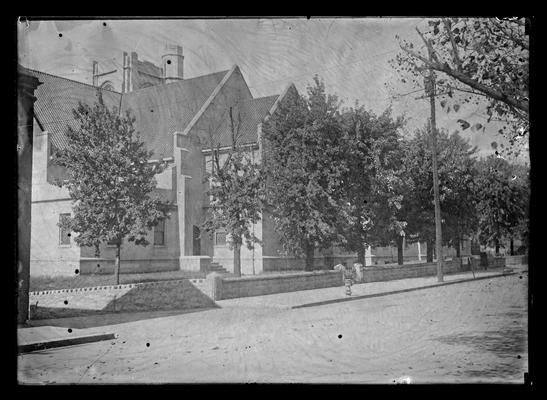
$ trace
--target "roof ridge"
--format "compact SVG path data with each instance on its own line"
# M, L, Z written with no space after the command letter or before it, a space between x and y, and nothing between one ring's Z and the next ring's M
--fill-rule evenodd
M273 115L277 109L279 104L285 97L288 93L291 88L293 88L297 90L293 82L290 82L278 97L270 109L266 118L268 120L269 116Z
M260 99L272 97L280 96L280 94L274 94L270 95L264 96L254 98L255 100Z
M191 78L183 79L182 79L174 83L187 82L196 79L206 77L217 74L225 74L229 72L231 70L222 70L224 71L219 71L210 73L208 74L196 76ZM154 85L141 88L135 89L130 92L126 93L124 93L125 95L141 91L155 87L165 85L163 84L157 84L159 85Z
M110 92L119 94L123 94L122 93L117 91L99 87L94 85L72 79L42 71L22 66L25 70L36 73L43 74L48 76L65 80L76 83L96 89Z
M184 135L188 134L188 133L198 121L220 91L221 89L235 72L239 69L237 65L234 65L224 76L220 82L216 86L212 92L205 101L197 112L184 129L182 133Z

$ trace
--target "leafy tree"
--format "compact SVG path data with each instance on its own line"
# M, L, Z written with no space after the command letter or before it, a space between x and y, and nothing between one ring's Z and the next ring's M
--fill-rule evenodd
M339 104L336 96L326 94L323 82L316 75L313 86L307 88L307 97L294 93L281 103L277 111L263 126L264 150L264 172L266 180L266 197L268 201L267 211L271 214L285 252L301 257L305 256L307 270L313 269L314 250L329 247L340 239L335 228L341 209L341 178L345 168L344 154L340 150L343 137L339 111Z
M445 244L453 246L456 250L456 255L460 258L461 243L464 238L470 236L476 231L477 221L476 198L476 170L475 166L477 149L473 147L457 133L448 136L448 141L441 150L440 175L446 179L441 180L442 206L442 213L444 221L443 233Z
M429 67L441 74L436 83L441 104L447 113L457 113L463 103L474 103L484 106L486 113L484 117L486 123L493 121L503 124L498 132L507 138L511 146L507 149L507 154L520 152L519 143L529 130L529 40L528 33L530 21L522 18L444 18L429 20L430 31L422 33L417 29L427 51L432 55L431 59L409 40L401 40L402 52L391 62L401 74L404 81L409 80L416 85L421 85L423 75ZM485 123L471 124L462 118L458 120L463 130L470 128L475 131L485 131Z
M529 237L530 205L530 173L528 165L523 165L515 164L513 167L513 175L511 179L512 185L517 188L518 192L520 193L521 203L521 214L518 225L513 230L510 237L510 254L514 255L516 251L514 248L514 239L519 239L524 243L520 246L524 249L528 247Z
M492 155L478 162L477 192L479 223L479 239L482 245L493 245L497 255L501 245L505 240L510 240L518 234L522 234L526 240L527 228L526 230L529 202L527 176L516 177L515 172L515 167L505 160Z
M399 174L401 161L399 129L404 122L402 118L392 119L390 108L379 116L358 106L344 111L344 132L343 151L345 155L346 169L342 176L343 214L338 227L340 235L343 239L341 244L347 250L356 252L359 263L365 265L365 250L369 244L389 245L393 239L402 238L401 234L405 224L396 217L402 198L402 182Z
M254 160L250 150L246 150L238 145L240 135L241 115L237 113L237 119L233 115L233 108L229 108L231 147L223 160L219 145L214 147L213 131L209 131L212 154L212 168L207 177L210 181L209 195L211 196L210 210L203 227L210 233L223 228L230 236L229 246L234 251L234 275L241 276L241 247L244 242L249 249L253 249L254 245L262 242L253 234L252 225L257 223L260 219L263 203L263 179L260 167Z
M440 203L445 227L443 230L447 241L459 242L463 235L472 233L475 214L474 209L474 192L470 190L470 186L473 181L473 156L476 151L456 133L450 135L442 129L438 134L439 153L438 158ZM410 238L427 241L427 259L430 263L433 259L433 245L435 238L435 228L433 195L433 178L431 172L432 159L428 144L430 139L429 126L417 130L415 136L406 142L403 173L407 187L407 195L403 197L400 218L407 222L406 234Z
M67 188L73 203L73 216L64 220L61 224L63 228L76 233L75 242L81 246L94 246L99 257L101 243L116 243L116 256L115 269L116 282L119 283L120 263L120 250L123 239L144 246L149 244L146 238L149 231L160 221L166 218L166 205L152 195L156 186L155 175L162 172L166 167L166 163L149 163L153 153L146 150L135 131L133 125L135 120L128 111L123 117L116 108L108 110L99 91L98 102L92 107L82 103L72 112L79 125L79 129L68 128L66 135L68 143L65 148L56 152L53 159L57 164L66 168L68 172L67 179L56 183Z

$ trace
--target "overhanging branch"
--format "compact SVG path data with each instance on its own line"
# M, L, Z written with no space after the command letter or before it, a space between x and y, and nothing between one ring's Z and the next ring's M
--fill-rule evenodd
M432 62L416 52L401 45L401 49L414 58L420 60L428 67L437 71L442 72L468 86L483 93L489 97L502 102L512 107L527 113L529 112L529 103L526 101L520 101L511 97L510 97L501 91L491 88L473 79L461 72L453 69L446 63L442 64L438 62ZM425 38L420 34L425 41L425 39Z
M443 21L446 30L450 40L452 48L454 60L457 67L459 71L462 71L462 64L459 55L456 43L453 35L451 29L451 24L449 20L445 18L444 17Z

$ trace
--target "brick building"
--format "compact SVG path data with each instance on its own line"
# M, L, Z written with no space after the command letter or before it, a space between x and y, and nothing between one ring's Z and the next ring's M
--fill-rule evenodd
M72 112L80 100L91 105L95 102L100 91L107 106L130 110L136 118L135 127L150 150L154 151L154 160L167 160L170 166L157 177L157 192L171 203L170 218L150 232L150 245L145 247L124 243L121 250L121 272L139 272L183 269L188 270L210 271L219 265L229 271L233 269L233 252L228 248L226 232L215 232L212 238L201 229L208 203L207 188L204 177L209 166L211 134L215 145L226 149L231 146L227 109L233 108L240 118L240 143L260 161L261 151L261 125L268 116L274 114L279 103L296 92L295 86L291 84L279 95L254 98L239 67L235 66L229 70L193 77L184 77L183 53L181 46L168 46L161 60L161 67L138 59L137 53L123 54L123 81L121 91L114 90L112 82L98 74L97 64L93 63L93 80L91 85L38 71L25 69L26 73L42 82L36 91L32 185L31 275L72 275L76 269L84 273L112 273L116 247L103 245L100 258L95 257L94 249L77 246L68 233L60 230L57 223L71 213L71 201L67 191L52 184L54 179L63 175L63 169L51 163L50 157L54 148L63 148L66 144L65 132L68 125L76 127ZM282 269L302 269L305 261L292 258L283 258L280 254L281 247L274 231L273 222L266 216L253 227L256 236L262 239L264 244L252 250L241 247L242 274L250 274ZM355 260L354 254L335 255L331 253L326 257L317 253L316 264L323 266L327 263Z

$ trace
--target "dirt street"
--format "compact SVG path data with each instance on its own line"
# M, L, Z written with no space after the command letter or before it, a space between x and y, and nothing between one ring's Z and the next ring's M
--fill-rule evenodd
M19 356L19 378L22 383L71 383L246 382L391 383L403 379L418 383L465 382L523 382L523 373L527 371L527 273L445 286L386 296L292 310L269 307L230 307L136 321L113 326L108 329L120 335L116 340L41 351Z

